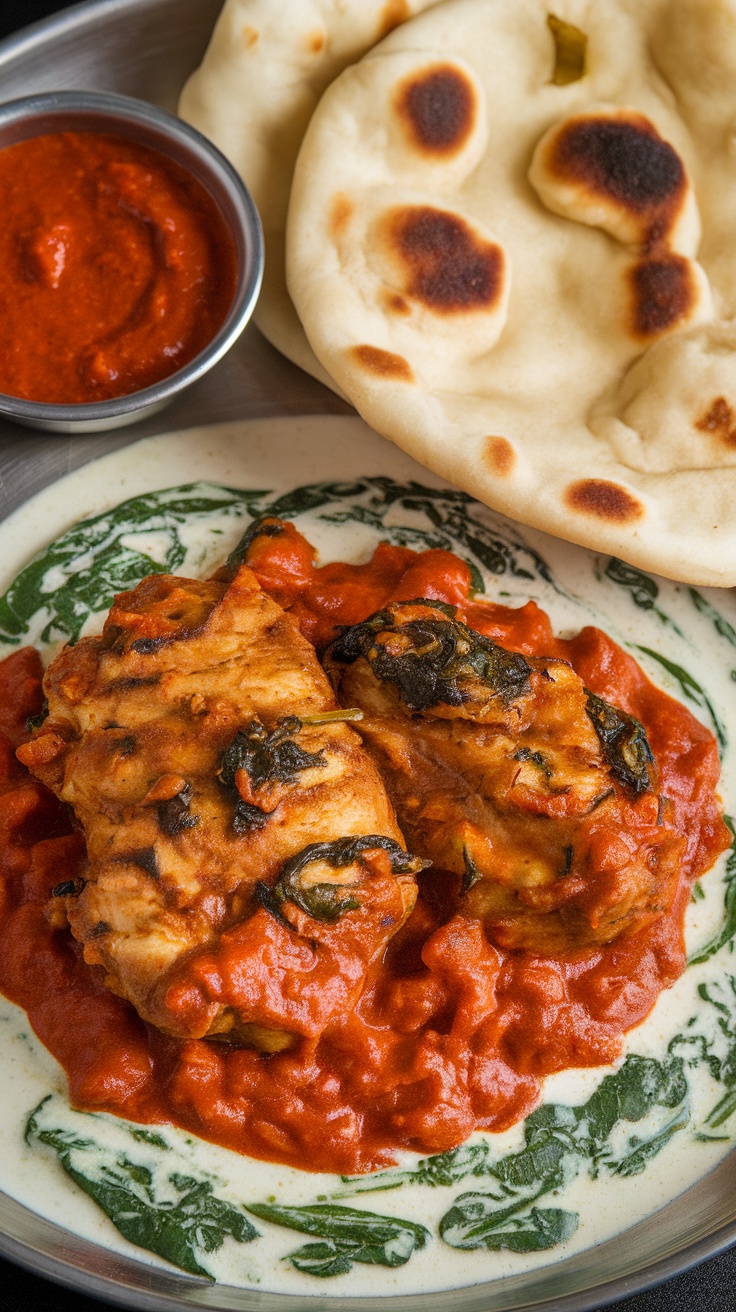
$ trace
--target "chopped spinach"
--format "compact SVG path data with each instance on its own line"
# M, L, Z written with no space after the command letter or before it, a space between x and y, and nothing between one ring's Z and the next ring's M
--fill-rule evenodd
M312 768L322 768L327 764L324 752L308 753L293 740L302 728L302 721L295 715L280 720L270 734L257 717L239 731L222 756L218 773L224 787L237 793L236 779L238 771L243 770L249 777L254 790L268 783L293 783L302 771ZM233 819L233 831L240 837L264 827L273 811L239 798L235 804Z
M639 721L586 689L586 711L597 733L604 758L613 776L637 795L643 794L651 785L649 767L654 759L644 728Z
M694 588L688 588L688 594L696 610L710 621L720 637L724 638L732 647L736 647L736 630L719 610L714 606Z
M48 700L44 695L41 710L37 715L28 717L26 721L26 730L30 733L39 728L41 728L48 716L49 710Z
M244 837L254 831L258 831L264 828L273 812L265 810L253 804L247 802L239 798L235 804L232 819L232 828L237 837Z
M304 883L304 876L310 866L317 862L323 862L335 869L347 868L360 861L365 852L380 849L388 854L393 874L416 873L429 863L407 853L394 840L382 835L365 835L309 845L287 860L282 866L275 885L269 886L261 882L256 885L255 894L262 906L277 918L287 924L281 910L282 904L289 900L314 919L327 923L333 923L345 912L359 909L361 903L349 894L350 885L342 885L338 882Z
M533 764L544 774L545 778L549 780L552 776L553 771L547 760L541 752L535 751L527 747L523 747L514 753L513 759L520 762L525 762L529 761Z
M642 1173L648 1164L662 1149L670 1138L688 1124L690 1119L689 1108L683 1107L663 1128L649 1138L643 1139L632 1137L629 1141L626 1153L619 1160L606 1162L609 1172L622 1176L631 1176Z
M651 611L661 622L675 631L678 635L683 636L680 628L657 604L659 593L659 586L653 578L630 565L616 558L610 558L603 572L603 576L629 592L632 600L639 609Z
M289 1254L287 1258L295 1268L303 1273L322 1278L326 1278L350 1273L353 1265L352 1255L355 1250L349 1241L326 1240L321 1242L307 1244Z
M468 847L464 845L462 850L464 869L460 889L461 895L465 895L472 887L482 879L482 873L477 866Z
M65 880L51 888L51 897L78 897L82 892L87 882L83 877L79 876L73 879Z
M323 768L326 764L324 752L308 753L293 740L302 728L302 721L294 715L280 720L273 731L269 733L257 717L241 729L222 756L219 772L220 779L225 787L234 788L238 770L244 770L248 775L254 789L271 782L288 783L294 782L302 771L312 768Z
M243 1209L216 1196L212 1182L173 1171L157 1172L128 1156L126 1152L105 1148L92 1137L82 1137L54 1123L53 1108L48 1109L50 1099L46 1097L30 1116L26 1129L26 1141L44 1144L55 1151L63 1168L73 1181L99 1205L122 1235L132 1243L154 1253L191 1274L211 1279L211 1274L202 1263L201 1256L219 1251L227 1237L246 1244L259 1235ZM158 1136L148 1136L144 1141L160 1147ZM142 1140L144 1134L131 1128L131 1138ZM89 1116L91 1128L96 1118Z
M280 536L284 533L284 527L278 520L267 514L260 514L254 519L240 539L226 561L226 569L230 575L234 575L237 570L246 560L250 547L257 538L262 536L272 538Z
M113 858L117 864L130 864L143 870L152 879L157 881L160 877L160 871L157 852L155 847L149 846L145 848L130 851Z
M430 1238L430 1232L421 1224L329 1203L295 1207L267 1204L248 1204L248 1210L263 1220L321 1238L323 1242L304 1246L287 1256L298 1270L317 1276L328 1277L349 1272L354 1262L394 1268L406 1264L413 1252L423 1249Z
M39 637L43 643L59 640L76 641L90 616L108 609L115 594L135 586L144 577L153 573L174 572L187 556L181 529L190 522L225 516L241 517L253 513L264 492L239 490L200 482L139 495L77 524L33 558L0 599L0 641L15 644L29 634L33 617L46 615ZM160 535L164 547L162 560L151 557L144 544L137 548L134 540L153 533Z
M169 1151L169 1145L163 1136L155 1132L147 1130L137 1126L131 1126L130 1131L131 1137L138 1142L145 1143L158 1148L164 1151Z
M292 929L281 910L282 902L291 901L312 918L323 923L334 923L346 912L360 909L361 904L355 897L345 894L345 886L324 882L303 889L293 880L290 886L281 880L273 887L260 882L256 885L255 892L256 900L271 914Z
M393 603L361 623L345 630L328 648L331 659L349 665L361 657L367 661L377 680L394 684L406 706L412 711L424 711L439 704L460 706L467 701L473 685L481 684L485 693L509 701L528 692L531 668L524 656L501 647L454 618L454 608L425 598L408 602ZM440 611L446 618L436 619L430 617L404 618L419 606Z
M688 959L688 965L697 965L705 962L727 944L732 944L736 935L736 831L733 820L730 816L724 815L723 819L732 836L732 842L727 856L724 880L725 886L724 905L725 914L722 926L714 937Z
M392 543L417 549L443 549L457 552L459 546L492 575L528 581L540 579L562 592L543 558L530 547L508 522L501 521L468 494L459 490L434 488L412 481L403 483L386 476L360 478L348 483L328 482L305 486L274 499L268 506L266 514L291 520L301 514L320 511L319 518L330 523L360 522L371 526ZM397 511L403 512L404 523L394 523ZM422 518L430 524L429 528L421 527L416 521Z
M638 646L638 650L649 656L664 668L676 681L685 697L701 708L707 711L712 722L717 740L721 749L725 748L728 740L725 729L720 720L710 700L701 685L685 670L680 666L654 650L645 646Z
M469 1193L460 1196L440 1224L440 1235L447 1244L454 1248L498 1251L505 1249L518 1253L527 1253L541 1251L554 1247L572 1236L578 1228L579 1218L577 1213L555 1208L540 1209L534 1206L523 1212L519 1209L494 1207L488 1195L479 1193Z

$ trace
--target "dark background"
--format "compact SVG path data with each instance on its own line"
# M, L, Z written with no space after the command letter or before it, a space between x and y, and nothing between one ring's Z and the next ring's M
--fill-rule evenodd
M58 0L0 0L0 37L4 37L26 25L37 21L68 6Z
M620 1312L715 1312L736 1312L736 1248L695 1268L665 1285L616 1304ZM38 1308L48 1312L110 1312L108 1305L53 1285L0 1259L0 1307L3 1312L35 1312ZM69 6L61 0L0 0L0 39L21 28ZM2 97L2 87L0 83L0 101Z

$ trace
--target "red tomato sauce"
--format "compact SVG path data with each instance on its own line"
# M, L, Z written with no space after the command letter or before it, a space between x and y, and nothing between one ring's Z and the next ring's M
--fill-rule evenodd
M204 349L223 323L236 291L236 251L219 209L200 183L181 167L140 143L84 130L41 135L0 150L0 392L20 398L62 404L93 402L132 393L174 373Z
M334 635L334 625L360 621L389 600L426 596L456 604L461 618L490 637L531 655L560 656L570 661L589 687L643 721L658 762L660 785L675 807L677 827L688 839L672 910L639 932L564 960L499 950L487 941L480 921L446 909L441 873L424 872L417 907L374 972L358 1006L314 1040L270 1057L207 1040L176 1041L147 1026L126 1002L110 993L66 929L53 929L43 912L53 886L81 872L85 847L60 804L15 761L14 746L27 739L26 718L40 709L41 663L33 649L19 651L0 665L0 863L3 897L0 919L0 990L26 1010L35 1031L66 1070L73 1104L150 1123L167 1120L236 1151L306 1169L354 1173L387 1166L401 1147L432 1154L456 1146L475 1129L503 1130L528 1113L539 1100L543 1076L563 1069L612 1063L622 1052L624 1033L647 1016L657 998L684 971L683 917L693 883L729 843L716 794L720 766L714 737L682 706L651 684L632 658L595 627L566 642L555 637L545 614L532 602L517 610L470 598L469 567L446 551L415 552L382 544L369 564L314 566L312 549L292 528L277 538L259 537L248 559L264 587L297 616L306 635L320 648ZM237 956L237 932L230 949Z

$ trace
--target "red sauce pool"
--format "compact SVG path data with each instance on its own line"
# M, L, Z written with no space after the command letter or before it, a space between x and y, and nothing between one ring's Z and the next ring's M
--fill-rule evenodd
M264 586L297 615L306 635L320 647L334 634L334 624L358 622L388 600L430 596L459 605L461 618L494 639L531 655L560 656L570 661L589 687L642 720L659 764L661 789L673 800L677 828L688 840L673 909L640 932L563 961L498 950L486 940L480 921L444 911L430 873L415 911L376 970L357 1008L313 1042L271 1057L205 1040L180 1043L145 1025L127 1003L108 992L67 930L52 930L43 911L52 887L78 873L84 860L83 839L71 831L64 810L15 760L14 746L27 738L25 718L39 710L41 665L34 650L21 650L0 664L0 990L25 1009L38 1036L66 1069L73 1104L150 1123L167 1120L239 1152L308 1169L352 1173L388 1165L400 1147L431 1154L455 1146L477 1128L501 1131L529 1112L539 1099L543 1076L563 1069L608 1064L621 1054L623 1034L646 1016L659 996L684 970L683 918L693 882L730 842L715 795L720 766L714 737L687 710L651 684L632 658L599 630L589 627L567 642L554 637L546 616L533 602L517 610L471 599L468 566L445 551L418 553L381 544L369 565L315 568L310 546L292 529L277 538L259 537L248 560Z
M135 392L171 375L194 358L209 343L226 318L236 289L236 251L220 210L201 184L183 168L146 146L124 138L88 131L41 134L0 150L0 392L33 401L66 404L94 402Z

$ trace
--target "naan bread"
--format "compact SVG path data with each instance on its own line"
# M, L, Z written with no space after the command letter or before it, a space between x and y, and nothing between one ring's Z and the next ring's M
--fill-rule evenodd
M544 0L448 0L395 32L329 87L310 122L295 171L286 237L289 290L317 358L370 424L436 472L517 520L675 578L698 584L736 585L736 4L733 0L554 0L554 21ZM555 19L573 25L588 37L584 75L563 85L555 81Z
M336 391L335 385L314 357L287 293L284 270L284 237L291 177L304 132L324 88L349 64L355 61L398 25L439 0L226 0L201 67L191 77L180 94L179 115L216 143L240 173L252 193L263 220L266 249L265 281L254 319L265 336L289 358Z

